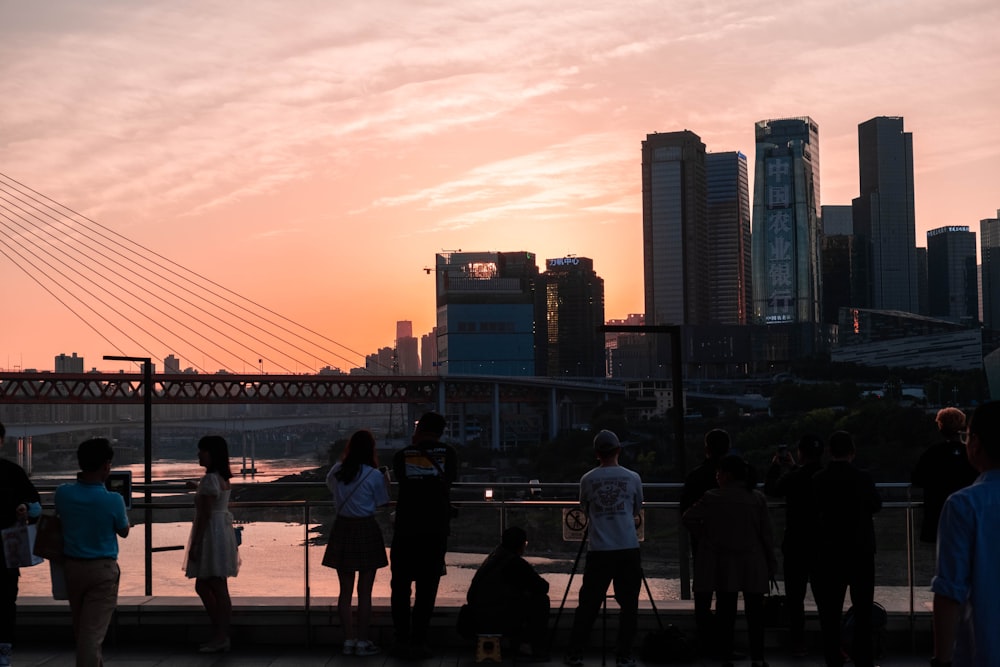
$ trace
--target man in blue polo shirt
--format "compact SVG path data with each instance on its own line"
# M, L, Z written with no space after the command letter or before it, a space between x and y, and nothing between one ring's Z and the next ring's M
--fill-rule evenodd
M935 655L931 665L1000 665L1000 635L996 632L1000 624L1000 567L1000 533L997 529L997 517L1000 512L1000 402L990 402L977 407L965 433L961 433L968 459L980 474L973 484L951 494L945 502L938 525L936 574L932 581Z
M105 482L110 474L113 449L107 439L96 438L85 441L79 446L77 454L80 470L75 483L60 485L55 494L55 506L63 526L66 582L76 644L76 663L78 667L96 667L103 664L101 646L117 603L120 575L117 537L127 537L130 527L122 495L105 489Z

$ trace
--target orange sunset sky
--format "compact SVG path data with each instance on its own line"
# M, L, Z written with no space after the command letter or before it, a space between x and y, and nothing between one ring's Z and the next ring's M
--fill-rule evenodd
M605 283L608 319L643 311L640 146L647 133L690 129L713 151L741 150L753 161L756 120L809 115L819 124L822 204L848 204L857 194L857 124L878 115L903 116L914 143L917 245L924 246L928 228L966 224L974 231L1000 208L1000 7L996 0L631 1L531 0L203 1L0 2L0 172L362 354L393 343L396 320L411 320L417 336L434 326L434 281L422 271L442 249L532 251L543 259L573 254L592 258ZM0 369L52 368L55 354L78 352L88 368L116 369L100 356L118 353L28 278L31 269L0 255ZM157 362L171 352L190 366L190 352L154 344ZM346 369L364 360L347 353L325 362ZM287 370L309 373L313 368L287 363Z

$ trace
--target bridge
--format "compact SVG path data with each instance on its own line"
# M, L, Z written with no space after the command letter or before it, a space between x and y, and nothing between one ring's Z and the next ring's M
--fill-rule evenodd
M143 405L148 397L155 405L298 404L396 404L408 406L412 413L433 408L446 415L450 405L458 405L461 413L468 404L490 405L494 444L499 442L501 405L528 404L544 414L550 438L562 427L585 420L583 411L604 401L624 398L625 390L621 383L601 379L488 376L420 376L319 374L315 375L226 374L152 374L148 393L143 373L0 373L0 411L8 407L64 404ZM0 414L11 422L24 421Z

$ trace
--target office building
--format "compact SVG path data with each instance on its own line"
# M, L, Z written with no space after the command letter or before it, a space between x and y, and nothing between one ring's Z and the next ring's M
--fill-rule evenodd
M438 375L437 343L436 326L430 332L421 336L420 341L420 352L421 374L426 375Z
M642 143L643 259L646 323L653 325L706 323L709 319L711 292L705 273L709 263L710 249L706 210L707 205L705 145L694 132L686 131L649 134Z
M839 309L851 305L853 256L854 250L852 209L851 205L823 205L821 209L820 222L823 233L821 239L821 268L822 322L826 324L834 324L838 323Z
M438 369L440 375L491 375L524 376L544 374L545 369L536 368L536 346L544 344L544 327L536 327L536 322L544 321L544 300L537 294L539 275L534 253L520 252L457 252L436 254L437 349Z
M756 148L752 227L753 277L753 321L763 324L819 323L821 301L819 208L820 194L818 125L808 117L759 121L755 127Z
M79 356L74 352L71 357L64 354L60 354L54 358L55 373L82 373L84 369L84 358Z
M977 279L976 234L970 231L968 226L950 226L927 231L927 275L929 316L970 325L978 324L979 297Z
M915 313L919 311L913 179L912 133L904 132L903 117L876 117L859 125L859 197L853 201L854 231L862 260L857 272L861 287L855 306Z
M171 354L165 357L163 361L164 367L164 372L170 374L179 373L181 372L180 361L175 355Z
M601 329L604 322L604 281L594 272L592 259L581 257L548 259L540 281L544 288L546 345L538 351L545 359L546 374L551 377L583 376L588 377L605 377L604 334Z
M743 152L706 153L705 160L708 240L709 246L708 280L711 297L709 304L709 321L714 324L737 325L747 324L752 302L751 238L747 159Z
M835 363L894 368L935 368L959 371L982 370L984 352L988 349L981 331L955 322L927 317L900 311L882 311L866 309L846 308L841 310L838 340L831 353L831 361Z
M985 328L992 330L1000 330L1000 209L994 219L981 219L980 224L981 281L982 322Z
M397 321L396 328L396 353L398 374L409 376L420 374L420 365L418 353L418 340L412 335L412 321Z

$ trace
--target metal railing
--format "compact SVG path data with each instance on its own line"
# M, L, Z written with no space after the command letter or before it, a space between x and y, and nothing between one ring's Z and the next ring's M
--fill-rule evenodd
M464 597L463 585L487 552L495 547L505 526L524 525L529 533L528 556L542 559L555 592L576 568L580 534L567 525L567 513L578 506L576 483L458 483L453 490L453 503L459 507L449 546L449 571L442 589L443 605L451 597ZM231 585L237 598L244 593L256 597L299 598L289 594L294 580L299 582L302 604L308 614L314 600L335 596L336 576L316 576L320 552L333 515L333 504L323 483L234 484L234 493L254 489L254 493L293 495L292 499L239 501L230 505L236 521L246 527L241 548L244 569ZM193 587L180 571L187 533L194 512L192 499L183 484L158 482L150 488L152 503L135 502L130 513L134 520L149 515L155 518L148 531L142 522L132 530L144 532L143 538L120 540L124 595L141 595L136 580L141 571L146 594L193 595ZM892 609L909 613L911 620L920 609L916 582L929 582L934 557L930 548L922 549L914 541L914 511L920 504L910 497L908 484L879 484L885 507L876 517L879 551L876 556L877 584L883 595L893 595ZM644 484L643 561L647 577L657 582L653 589L662 600L689 598L689 551L678 513L679 484ZM48 596L46 577L36 568L26 568L22 575L21 596ZM784 521L782 503L772 503L776 544L780 544ZM378 516L390 544L392 505ZM379 575L375 596L387 590L388 575ZM44 499L53 489L40 487ZM137 484L137 495L146 491Z

